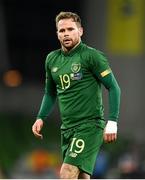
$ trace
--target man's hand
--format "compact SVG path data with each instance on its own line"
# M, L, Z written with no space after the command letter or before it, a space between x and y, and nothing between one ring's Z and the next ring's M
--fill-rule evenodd
M104 141L107 143L115 141L117 138L117 122L109 120L106 125L105 129L104 130Z
M33 125L32 127L32 131L34 135L38 138L43 139L43 136L40 132L43 126L43 120L41 119L37 119Z

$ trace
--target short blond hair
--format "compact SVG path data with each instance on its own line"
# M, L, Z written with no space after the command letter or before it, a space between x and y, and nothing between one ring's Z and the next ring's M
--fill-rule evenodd
M57 15L55 20L56 24L56 28L57 28L58 22L63 19L73 19L74 23L75 21L76 23L79 27L83 26L81 24L81 19L79 15L75 13L71 12L65 12L63 11L61 12Z

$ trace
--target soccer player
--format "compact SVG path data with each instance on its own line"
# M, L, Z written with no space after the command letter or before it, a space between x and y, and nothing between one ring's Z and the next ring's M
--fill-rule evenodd
M56 21L57 35L61 45L61 48L53 51L48 54L45 65L46 73L46 77L45 92L37 118L32 127L32 131L37 138L42 138L41 130L43 126L43 122L49 114L54 104L57 96L58 100L62 122L61 129L61 143L63 159L63 163L60 172L60 178L67 179L79 179L77 178L89 179L91 174L92 174L98 152L103 141L108 142L114 142L117 138L117 122L119 113L120 99L120 89L107 60L103 53L93 48L88 46L81 41L81 37L83 34L83 30L80 17L76 13L68 12L60 12L56 17ZM102 83L108 91L109 103L109 113L107 123L104 119L102 97L102 91L101 87Z

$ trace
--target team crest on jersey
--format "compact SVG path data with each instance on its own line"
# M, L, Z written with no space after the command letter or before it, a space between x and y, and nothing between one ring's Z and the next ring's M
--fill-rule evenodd
M58 68L59 67L53 67L51 71L55 73L56 71L57 73Z
M76 73L80 71L81 67L81 65L82 64L78 63L79 64L75 63L73 64L72 64L71 68L72 72Z

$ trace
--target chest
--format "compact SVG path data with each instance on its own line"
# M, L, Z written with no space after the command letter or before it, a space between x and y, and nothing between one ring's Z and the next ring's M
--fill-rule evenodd
M80 56L75 56L71 57L61 57L54 60L51 66L51 74L54 81L57 86L57 88L64 90L69 88L74 85L80 83L83 79L86 72L86 69L84 65Z

